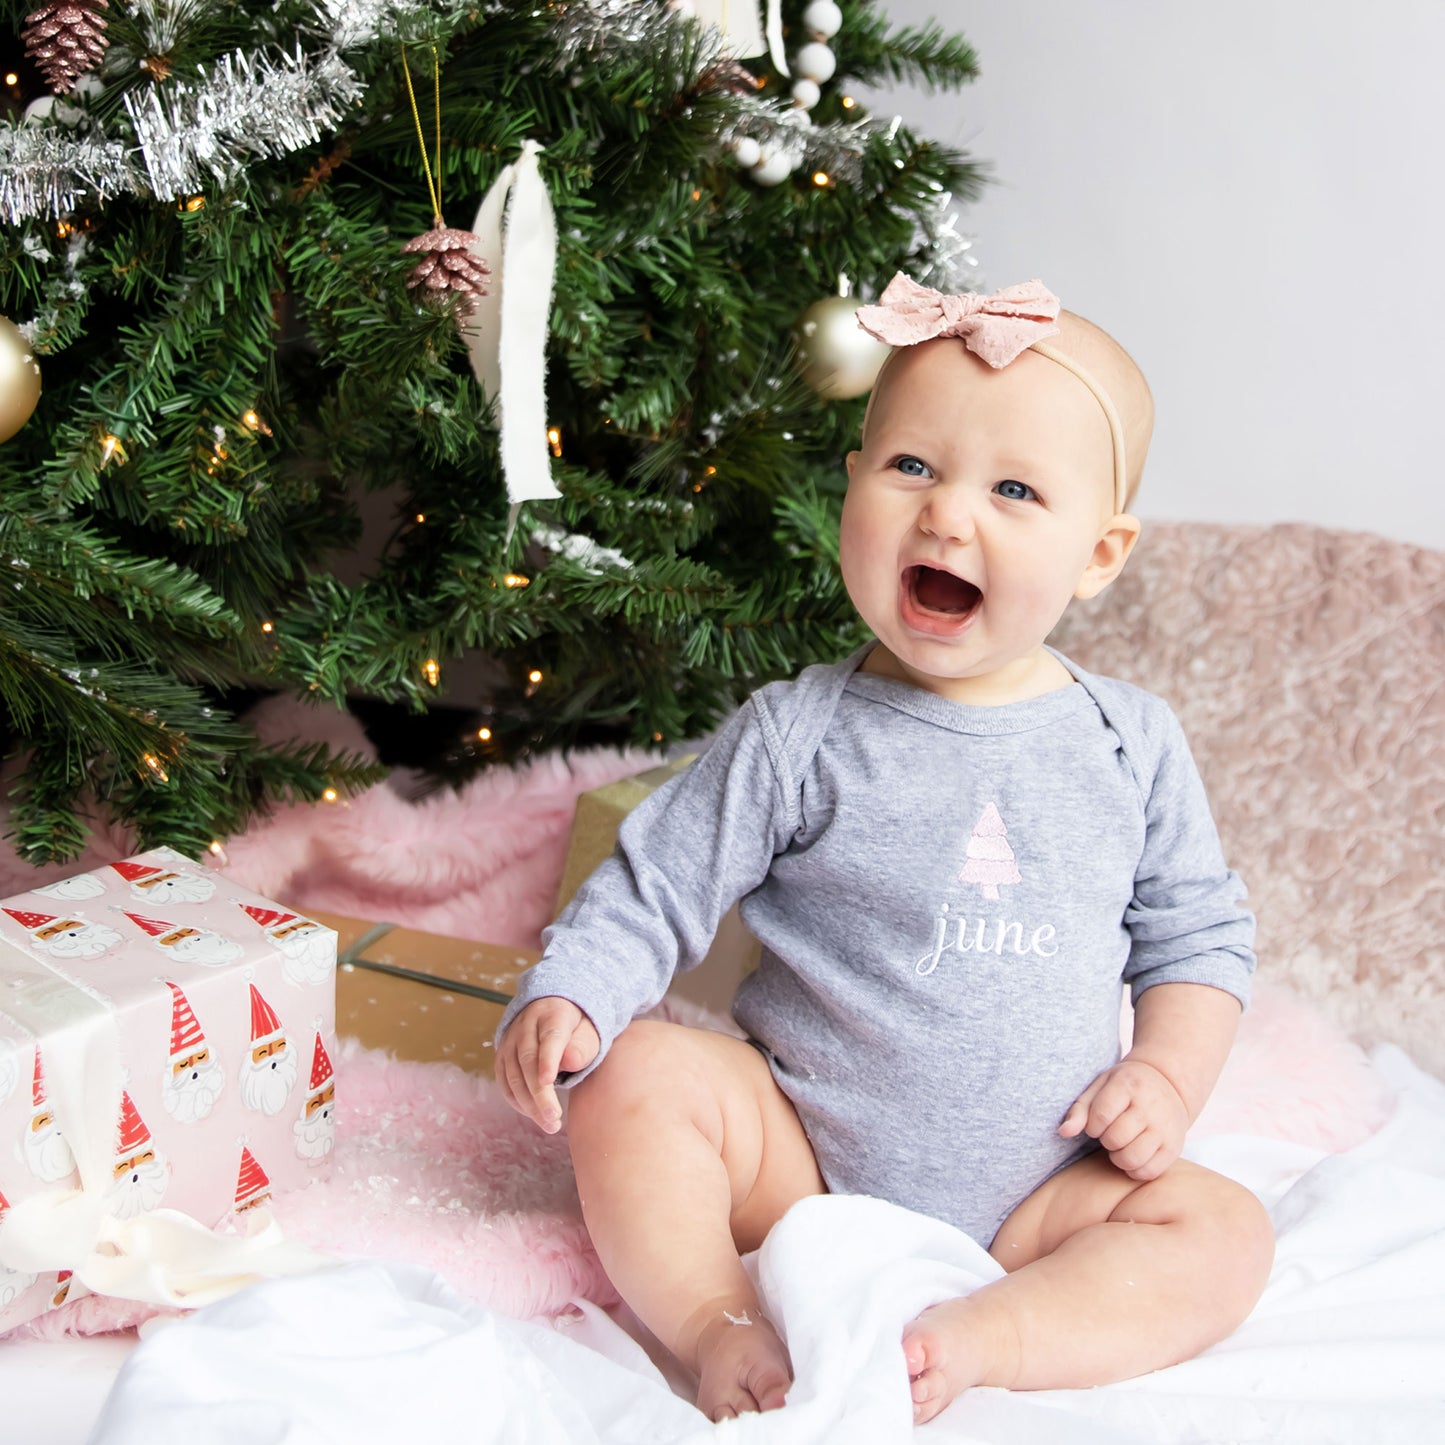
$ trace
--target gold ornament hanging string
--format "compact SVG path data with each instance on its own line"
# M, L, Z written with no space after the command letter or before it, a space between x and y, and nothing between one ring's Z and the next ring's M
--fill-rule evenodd
M443 227L441 196L441 120L439 62L435 46L431 47L433 63L436 151L435 174L428 157L427 147L406 53L406 48L403 43L401 50L404 77L418 137L420 151L436 228Z
M403 252L421 257L406 278L407 289L428 302L456 300L469 312L479 297L487 294L486 280L491 270L485 259L473 249L476 238L472 232L447 228L442 215L442 148L439 57L432 45L436 147L435 165L431 162L404 44L401 53L405 83L412 110L433 217L433 229L404 244Z

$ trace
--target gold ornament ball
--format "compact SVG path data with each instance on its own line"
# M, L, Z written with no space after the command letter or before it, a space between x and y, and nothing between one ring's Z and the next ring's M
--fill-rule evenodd
M7 441L22 429L34 411L41 393L41 373L30 345L19 328L7 319L0 317L0 442Z
M853 398L870 390L891 348L861 330L856 320L856 310L863 303L852 297L832 296L814 303L803 313L798 325L799 348L804 378L815 391L830 399Z

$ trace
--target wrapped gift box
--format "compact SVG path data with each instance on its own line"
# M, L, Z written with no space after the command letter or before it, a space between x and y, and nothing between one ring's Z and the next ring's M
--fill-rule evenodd
M619 824L637 804L693 762L697 755L690 754L639 774L583 793L578 798L557 905L559 913L592 871L614 851ZM729 1014L738 985L759 961L759 946L740 919L735 906L722 918L709 953L696 969L679 975L669 992L722 1015Z
M406 1060L449 1062L474 1073L492 1074L494 1055L493 1038L506 1004L515 992L518 975L541 956L537 951L439 935L384 922L374 923L340 915L318 914L317 919L336 930L339 940L337 983L337 1033Z
M84 1288L65 1268L37 1272L17 1264L17 1233L5 1229L5 1215L28 1201L100 1200L99 1213L118 1222L176 1210L208 1228L327 1172L333 1139L336 932L254 894L165 847L9 899L0 904L0 1332L48 1309ZM115 1111L109 1119L95 1117L101 1102Z

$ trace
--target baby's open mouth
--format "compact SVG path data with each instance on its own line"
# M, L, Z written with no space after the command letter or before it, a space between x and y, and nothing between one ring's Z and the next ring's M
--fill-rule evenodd
M971 612L981 599L981 590L973 584L950 573L924 565L915 565L906 569L904 575L905 584L916 605L925 611L960 616Z

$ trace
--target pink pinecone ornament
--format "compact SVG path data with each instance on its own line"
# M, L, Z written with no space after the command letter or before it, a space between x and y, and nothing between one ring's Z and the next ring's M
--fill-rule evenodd
M59 0L43 6L27 16L22 32L26 51L43 73L50 88L55 94L63 94L73 89L76 79L99 66L109 42L106 35L107 23L98 12L108 8L108 0Z
M409 241L402 248L405 253L421 255L421 259L408 275L406 285L412 293L427 302L443 302L457 297L469 309L477 298L488 294L486 283L491 271L487 261L470 248L477 239L473 232L449 228L439 224L436 228Z

